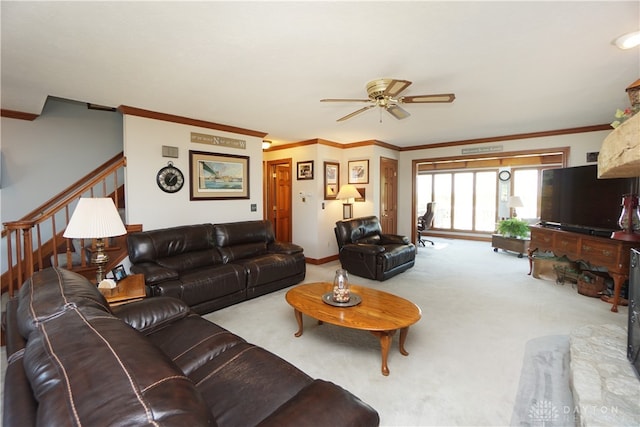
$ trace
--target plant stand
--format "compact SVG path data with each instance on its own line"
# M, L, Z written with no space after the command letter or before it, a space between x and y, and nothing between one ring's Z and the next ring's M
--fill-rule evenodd
M524 253L527 253L529 248L530 239L526 239L518 238L507 237L497 234L492 234L492 245L494 252L498 252L498 249L501 249L518 253L518 258L522 258Z

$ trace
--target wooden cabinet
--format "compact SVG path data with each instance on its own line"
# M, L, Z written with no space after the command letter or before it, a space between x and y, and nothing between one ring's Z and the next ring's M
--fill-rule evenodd
M616 312L621 288L624 282L629 276L630 255L632 247L637 246L637 242L624 241L578 233L571 232L539 226L530 226L531 234L531 241L529 249L530 275L533 263L533 254L537 251L549 251L558 256L565 256L573 261L582 261L592 265L607 268L609 274L614 280L615 285L611 311Z
M530 241L529 239L525 239L506 237L501 235L495 234L492 237L492 246L496 252L501 249L518 253L518 257L522 258L524 253L528 252Z

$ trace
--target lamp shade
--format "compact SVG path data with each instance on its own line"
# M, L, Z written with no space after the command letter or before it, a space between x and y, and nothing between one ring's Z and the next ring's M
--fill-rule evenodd
M337 195L336 198L341 200L350 199L360 198L362 197L354 185L347 184L342 186L341 186L340 190Z
M80 198L76 207L63 235L66 238L101 238L117 236L126 234L126 230L118 212L111 198Z
M511 196L509 199L508 207L511 208L515 208L524 207L523 203L520 197L518 196Z

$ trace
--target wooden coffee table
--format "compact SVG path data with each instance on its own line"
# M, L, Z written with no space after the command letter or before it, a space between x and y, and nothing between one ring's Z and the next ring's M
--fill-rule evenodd
M405 350L404 345L408 333L409 327L419 321L421 317L421 310L417 305L403 298L381 291L361 286L351 285L351 292L360 296L362 300L359 304L351 307L336 307L323 302L322 295L332 290L333 284L326 282L319 282L296 286L286 293L286 300L294 309L295 316L299 329L294 335L299 338L303 332L303 326L302 313L320 321L349 328L369 331L380 340L382 359L382 375L389 375L387 360L392 337L399 328L400 332L399 352L406 357L409 353Z

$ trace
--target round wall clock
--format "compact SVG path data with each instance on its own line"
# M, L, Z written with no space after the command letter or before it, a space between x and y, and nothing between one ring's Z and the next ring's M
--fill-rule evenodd
M500 181L507 181L510 179L511 175L510 171L504 170L499 173L499 177Z
M158 186L164 191L168 193L174 193L178 191L183 187L184 183L184 178L183 173L170 162L169 162L168 166L163 167L158 171L156 179Z

